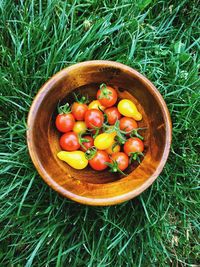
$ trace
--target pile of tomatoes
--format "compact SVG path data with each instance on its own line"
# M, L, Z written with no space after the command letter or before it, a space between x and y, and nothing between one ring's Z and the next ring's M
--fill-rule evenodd
M58 158L66 162L72 167L76 169L83 169L89 164L94 170L101 171L108 168L113 172L119 172L123 174L125 169L134 161L137 160L140 162L140 158L143 154L144 147L143 138L138 132L139 129L137 121L142 120L142 116L133 102L128 99L118 99L118 94L116 89L103 83L97 91L96 100L94 100L89 103L85 96L79 96L75 95L75 102L70 106L68 103L58 108L59 115L57 115L55 123L57 128L62 134L59 141L62 150L57 154Z

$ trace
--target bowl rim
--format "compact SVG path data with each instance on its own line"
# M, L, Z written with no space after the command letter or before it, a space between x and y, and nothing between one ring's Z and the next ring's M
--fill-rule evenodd
M140 73L134 69L124 64L115 61L103 60L91 60L74 64L63 69L56 73L44 83L37 93L32 103L28 114L26 135L29 154L35 167L39 174L46 183L53 189L65 197L80 203L83 204L95 206L106 206L118 204L129 200L137 196L147 189L155 180L159 175L161 173L169 155L172 138L172 124L169 111L165 102L162 96L158 90L153 84L153 83ZM42 101L48 91L47 88L52 82L52 80L56 83L61 77L65 76L68 72L80 67L89 66L87 65L93 66L97 65L101 65L104 67L112 67L119 68L125 70L144 82L148 85L147 88L160 104L160 107L162 111L165 123L166 131L166 138L164 150L159 164L156 169L154 173L140 186L131 191L124 194L113 197L105 198L93 198L81 196L73 193L65 189L59 185L52 179L48 173L41 164L36 152L33 148L33 132L32 130L37 112L36 112Z

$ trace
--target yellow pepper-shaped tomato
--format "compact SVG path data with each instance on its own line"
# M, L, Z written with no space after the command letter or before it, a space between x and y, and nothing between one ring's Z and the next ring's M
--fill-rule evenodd
M88 164L88 160L86 159L85 154L83 151L78 151L78 150L76 151L69 152L65 151L62 151L58 152L57 157L61 160L65 161L68 164L75 169L76 169L80 170L85 168Z
M103 110L106 108L103 106L102 105L98 100L94 100L89 104L88 109L99 109L99 107L102 111Z
M87 127L85 123L86 122L81 121L77 121L77 123L76 121L73 128L73 132L77 133L77 134L81 133L85 133L87 129Z
M94 140L94 145L97 149L101 150L105 150L111 146L113 144L115 136L116 136L116 132L111 132L113 133L103 133L98 135Z
M119 111L123 116L130 117L136 120L136 121L140 121L142 118L142 114L138 111L136 106L132 101L127 99L125 99L121 100L118 104L118 109Z
M117 152L120 152L120 145L116 144L118 145L115 145L115 141L113 139L113 142L111 146L107 149L105 151L110 155Z

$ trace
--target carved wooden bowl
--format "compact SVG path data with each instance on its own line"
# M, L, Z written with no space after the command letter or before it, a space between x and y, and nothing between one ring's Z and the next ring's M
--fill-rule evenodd
M170 116L166 105L161 95L152 83L142 75L133 69L125 65L115 62L98 60L80 63L64 69L55 75L45 83L39 91L32 104L28 118L27 140L30 155L37 170L46 183L55 190L65 197L84 204L93 205L112 205L126 201L135 197L149 187L158 176L162 170L166 162L169 153L171 141L171 134L172 130ZM55 117L57 113L57 106L59 101L68 102L73 102L73 92L79 92L85 95L88 95L90 100L94 99L99 86L102 82L114 86L118 89L119 98L128 98L135 102L139 110L143 116L143 120L139 123L139 127L146 127L147 129L140 132L144 137L145 142L145 155L140 165L134 164L127 169L128 176L125 177L115 173L111 173L106 170L101 172L94 171L89 166L83 170L76 170L60 160L56 156L57 152L61 150L59 144L59 134L55 127Z

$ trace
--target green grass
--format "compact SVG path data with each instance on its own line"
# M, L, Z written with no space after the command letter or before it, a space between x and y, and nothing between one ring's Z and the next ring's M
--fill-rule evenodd
M0 266L57 266L86 266L90 267L123 266L137 267L142 266L199 266L200 262L199 254L200 249L198 236L200 207L199 200L199 169L200 95L198 75L200 38L198 1L180 0L169 1L143 0L138 1L84 0L15 1L3 0L0 3L0 30L0 58L1 62L0 77L0 223ZM149 78L157 87L168 104L173 123L173 142L168 162L164 170L155 183L139 197L122 205L107 207L92 207L80 205L61 197L47 186L36 172L28 155L25 135L27 114L32 101L39 88L53 74L65 67L78 62L93 59L107 59L121 62L135 68Z

